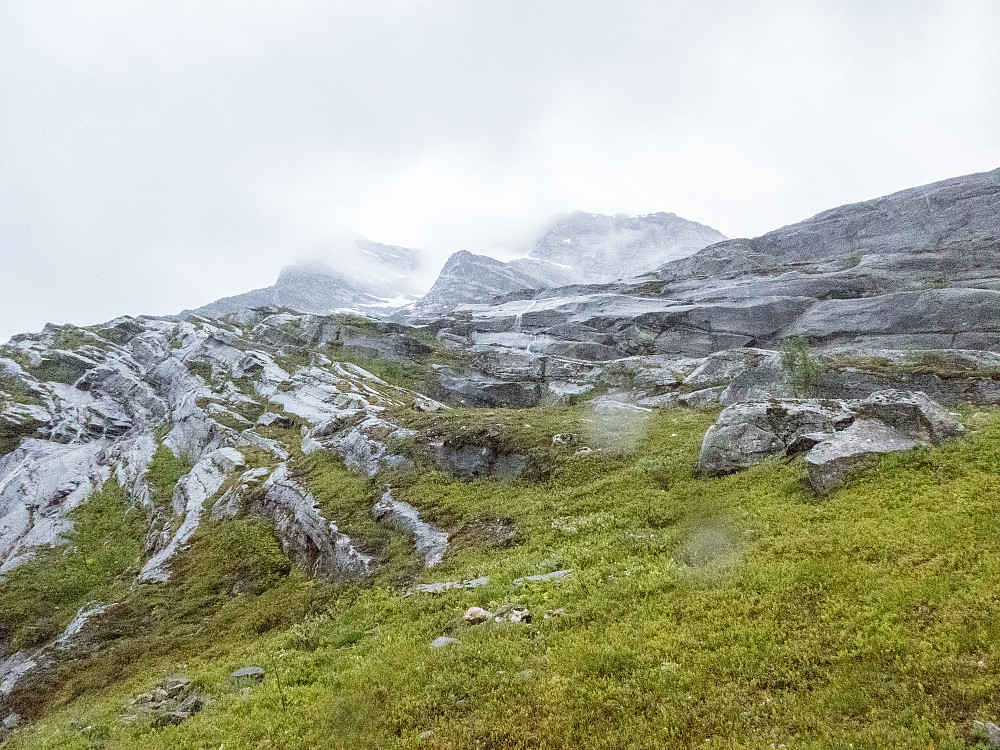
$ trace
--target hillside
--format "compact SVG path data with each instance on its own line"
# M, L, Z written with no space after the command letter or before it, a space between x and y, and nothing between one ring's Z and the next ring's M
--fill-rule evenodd
M3 748L309 748L986 747L1000 712L1000 554L995 543L1000 459L1000 313L996 275L998 170L840 208L760 238L722 242L637 279L507 293L488 303L446 306L417 326L342 312L309 313L256 304L213 316L124 317L86 328L64 325L14 337L0 348L0 738ZM511 267L497 262L496 277L477 279L500 289ZM912 228L919 204L935 233ZM800 245L826 249L803 261Z

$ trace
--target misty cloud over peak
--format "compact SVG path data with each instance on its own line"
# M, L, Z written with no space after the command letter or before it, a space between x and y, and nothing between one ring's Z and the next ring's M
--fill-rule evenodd
M993 94L1000 69L1000 9L993 0L862 3L679 3L630 0L614 4L567 2L485 4L444 0L357 3L161 2L14 0L0 6L0 255L5 273L0 305L0 338L51 321L89 323L127 313L163 313L268 285L289 265L340 232L354 231L388 245L422 248L432 269L459 248L510 258L537 236L534 230L555 214L580 208L610 215L673 211L734 236L754 236L825 208L1000 164L1000 100Z

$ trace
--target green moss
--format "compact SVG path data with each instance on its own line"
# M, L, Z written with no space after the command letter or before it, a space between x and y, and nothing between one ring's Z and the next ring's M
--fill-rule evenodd
M62 354L56 351L49 351L37 365L33 364L25 368L30 373L39 380L56 382L71 385L75 383L86 374L89 367L86 363L73 356Z
M325 352L333 361L352 363L368 371L391 385L411 389L415 388L426 373L425 368L413 362L393 360L382 356L376 350L346 345L338 347L331 347Z
M192 470L192 463L184 458L175 456L167 446L161 444L157 449L150 463L146 476L146 481L150 490L150 498L155 508L168 517L173 516L172 501L173 495L176 485L180 478Z
M108 595L118 577L136 565L143 548L142 541L145 529L142 517L129 503L120 485L113 479L69 514L73 527L62 546L43 548L24 564L6 573L0 580L0 620L11 648L15 650L39 644L56 636L70 621L81 606L93 599L102 599Z
M20 380L0 374L0 404L4 401L9 401L27 405L42 405L44 403L35 391L31 390Z

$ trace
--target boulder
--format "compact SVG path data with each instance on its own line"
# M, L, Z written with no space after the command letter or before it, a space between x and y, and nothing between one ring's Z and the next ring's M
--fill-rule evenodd
M910 436L935 445L950 437L960 434L964 429L952 416L948 411L921 392L909 393L896 390L886 390L873 394L858 405L858 410L861 415L880 420Z
M822 399L781 399L732 405L723 410L716 423L705 433L699 458L699 470L703 476L718 476L746 469L769 458L795 455L808 451L807 462L811 483L818 493L826 494L842 483L850 470L867 455L904 450L920 445L935 444L961 433L963 428L946 410L923 393L886 390L857 401Z
M847 428L815 446L806 456L809 483L820 496L828 494L842 485L852 470L865 459L878 454L908 450L921 445L923 441L878 419L867 417L860 417Z
M732 405L723 410L716 423L705 434L699 459L699 471L706 476L718 476L746 469L770 457L793 454L809 448L834 433L838 428L848 426L857 414L846 402L830 400L820 401L785 399Z

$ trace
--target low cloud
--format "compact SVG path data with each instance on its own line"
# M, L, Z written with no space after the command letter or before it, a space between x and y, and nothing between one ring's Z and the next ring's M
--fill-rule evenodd
M716 227L729 236L755 235L835 205L954 175L1000 167L1000 103L994 93L1000 69L1000 7L992 0L959 2L813 3L516 2L499 5L439 0L360 3L98 2L80 4L15 0L0 7L0 254L4 270L0 310L0 339L49 321L90 323L124 313L168 313L271 283L281 267L299 258L321 256L335 234L354 230L379 242L422 248L440 265L449 253L463 248L510 257L551 214L576 209L607 213L669 211Z

